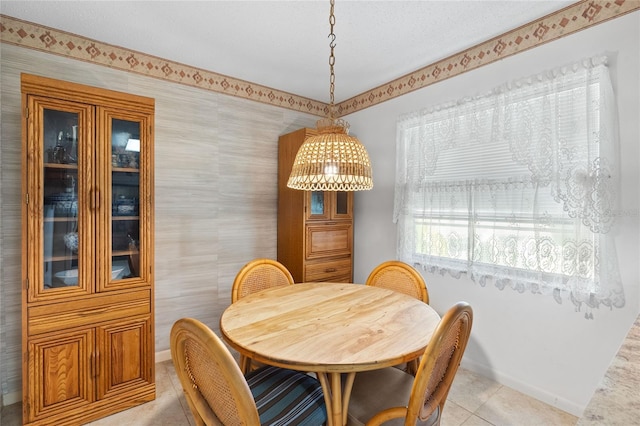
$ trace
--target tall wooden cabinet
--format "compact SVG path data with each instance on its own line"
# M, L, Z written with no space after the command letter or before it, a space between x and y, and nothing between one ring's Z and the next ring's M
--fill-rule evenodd
M155 399L154 349L153 234L153 143L154 103L153 99L23 74L21 80L23 109L22 202L22 271L23 423L35 425L77 425Z
M278 260L288 268L296 282L352 282L353 276L353 192L305 191L291 189L286 186L297 151L305 139L316 134L316 129L303 128L288 134L280 136L278 148L278 231L277 252Z

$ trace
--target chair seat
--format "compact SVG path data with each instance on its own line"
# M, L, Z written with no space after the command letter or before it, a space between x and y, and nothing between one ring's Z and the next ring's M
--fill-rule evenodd
M327 423L327 416L323 393L320 383L314 378L301 372L268 366L264 366L247 374L246 379L257 406L261 425L296 425L319 426Z
M406 407L411 395L414 378L413 376L395 367L389 367L384 369L361 372L356 373L348 409L349 426L363 426L377 412L394 407ZM438 409L425 421L418 421L415 425L428 426L434 424L438 417ZM385 426L404 426L404 418L397 418L384 423Z

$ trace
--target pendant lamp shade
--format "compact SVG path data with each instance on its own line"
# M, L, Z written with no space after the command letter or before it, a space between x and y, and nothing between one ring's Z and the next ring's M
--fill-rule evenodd
M287 185L290 188L311 191L353 191L368 190L373 187L371 167L369 157L366 150L357 138L348 135L348 124L344 120L326 118L317 121L318 134L306 139L296 155Z
M296 155L287 184L288 188L310 191L351 191L370 190L373 186L371 166L367 151L358 139L348 134L349 125L345 120L336 118L334 101L335 74L334 69L335 57L334 53L335 41L334 26L335 22L334 7L334 0L330 0L330 13L329 17L330 29L330 54L329 58L330 72L330 91L329 117L317 121L318 134L305 140Z

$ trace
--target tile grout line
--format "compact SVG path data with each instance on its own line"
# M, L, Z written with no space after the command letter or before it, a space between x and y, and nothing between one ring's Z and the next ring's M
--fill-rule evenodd
M490 421L479 414L478 413L479 410L491 400L504 386L504 385L498 383L499 386L497 388L482 404L479 405L473 413L473 415L481 419L492 426L496 426L495 424Z
M183 398L180 397L183 396L183 392L181 384L177 390L171 377L171 373L169 368L166 363L171 363L171 370L174 370L172 374L176 374L171 360L160 363L165 364L163 367L165 370L170 382L171 386L181 408L186 420L189 425L193 425L190 416L190 408L183 405Z

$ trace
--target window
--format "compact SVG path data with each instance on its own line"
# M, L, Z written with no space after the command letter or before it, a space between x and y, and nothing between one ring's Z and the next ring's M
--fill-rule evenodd
M618 182L614 163L617 143L617 125L614 99L605 58L595 58L501 86L486 94L401 117L397 126L397 157L394 220L398 225L398 258L433 272L448 273L456 277L466 274L484 286L489 278L500 288L509 286L518 290L553 294L559 302L565 294L579 307L584 303L591 307L600 305L623 306L624 301L613 243L608 232L612 227Z

